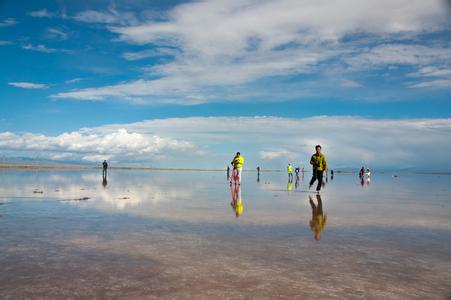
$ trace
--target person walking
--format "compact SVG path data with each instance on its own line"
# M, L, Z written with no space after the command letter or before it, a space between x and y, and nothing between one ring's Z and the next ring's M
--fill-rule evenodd
M316 144L315 148L316 152L312 155L310 162L313 168L313 171L312 178L309 184L309 190L316 180L318 180L318 185L317 183L316 191L319 192L321 188L323 179L323 173L327 168L327 164L325 156L321 152L321 146Z
M293 179L293 168L291 164L289 163L287 167L288 177L289 181L292 181Z
M257 166L256 171L257 169L257 182L261 181L260 180L260 166Z
M244 163L244 158L245 157L241 156L240 152L237 152L231 163L233 167L232 176L230 183L231 185L233 180L235 183L236 184L241 185L242 167Z
M107 174L108 164L106 160L104 160L102 164L103 166L103 173L102 171L103 178L107 178Z

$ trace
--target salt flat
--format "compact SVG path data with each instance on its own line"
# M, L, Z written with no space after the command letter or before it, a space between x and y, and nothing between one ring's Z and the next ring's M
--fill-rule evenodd
M2 170L0 174L0 296L4 298L40 298L89 297L148 298L164 297L179 298L271 298L275 297L300 298L426 298L447 299L451 294L451 175L401 174L395 179L391 173L373 174L370 181L360 181L355 174L338 174L327 182L320 196L307 192L309 173L290 184L284 173L262 173L258 182L255 173L246 173L238 195L243 209L238 214L232 202L232 191L223 172L197 172L112 170L105 183L99 170ZM323 211L318 212L319 200Z

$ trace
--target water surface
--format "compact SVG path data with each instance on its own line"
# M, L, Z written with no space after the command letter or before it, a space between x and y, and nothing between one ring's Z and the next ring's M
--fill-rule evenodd
M308 191L308 172L296 182L288 183L285 173L262 173L258 183L256 173L245 173L241 189L231 189L223 172L128 171L112 169L105 183L99 171L28 171L0 170L0 294L2 298L55 297L180 298L192 297L209 298L389 298L448 299L451 295L451 175L400 174L396 179L390 174L373 174L370 181L360 181L356 175L336 174L333 180L329 179L320 196Z

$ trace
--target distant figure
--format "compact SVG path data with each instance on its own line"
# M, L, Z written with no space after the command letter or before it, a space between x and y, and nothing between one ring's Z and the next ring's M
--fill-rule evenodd
M260 168L258 165L256 171L257 169L257 182L261 181L260 180Z
M304 168L305 167L302 167L302 171L303 175L305 171Z
M289 181L291 180L292 182L293 178L293 168L291 164L289 163L287 167L288 177Z
M365 185L365 181L363 176L361 176L360 179L360 183L362 187Z
M334 171L332 169L331 171L331 177L335 176L334 175Z
M312 155L310 162L313 168L313 171L312 178L309 184L309 190L316 180L318 180L316 191L319 192L321 188L323 181L323 173L327 168L327 164L325 156L321 152L321 147L322 146L318 145L315 147L316 153Z
M241 189L240 185L235 185L233 188L231 185L232 200L231 205L236 217L238 218L242 213L244 209L241 198Z
M296 174L295 183L295 188L296 190L299 186L300 178L298 174Z
M104 160L102 166L103 164L103 174L102 172L103 178L105 178L107 177L107 174L108 164L106 160Z
M371 176L371 172L369 168L367 168L366 173L367 177L369 178Z
M363 165L359 172L359 177L363 177L365 172L365 167L364 169Z
M231 179L230 178L230 168L231 167L227 166L227 180Z
M300 172L300 168L298 166L297 168L296 166L295 171L296 176L298 176Z
M242 167L244 163L244 158L245 157L241 156L240 152L237 152L231 163L233 167L232 173L232 177L230 181L230 183L231 185L234 180L235 184L241 185Z
M326 225L327 221L327 214L324 214L323 211L322 204L322 200L320 194L316 195L317 202L316 206L311 196L309 194L309 200L312 210L312 218L310 221L310 227L313 232L314 232L314 236L315 240L319 241L321 237L321 233L324 229Z

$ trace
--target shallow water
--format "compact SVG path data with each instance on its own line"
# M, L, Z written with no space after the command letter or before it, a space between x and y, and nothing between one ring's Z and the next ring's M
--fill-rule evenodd
M82 297L153 298L157 297L182 298L381 298L388 299L411 298L446 299L451 297L451 176L402 174L397 179L390 174L373 174L369 183L365 180L362 185L356 175L337 174L333 180L329 179L320 196L307 191L309 172L296 183L288 184L284 173L262 173L258 183L255 173L245 173L241 189L233 195L223 172L125 171L111 170L106 186L99 171L28 171L6 170L0 172L0 298L47 298ZM322 204L322 212L317 205L320 200Z

